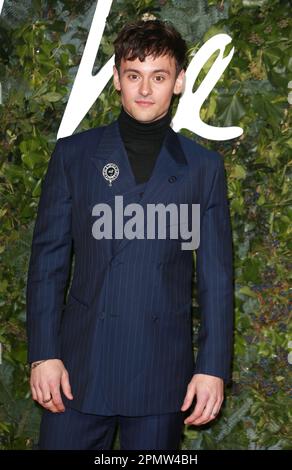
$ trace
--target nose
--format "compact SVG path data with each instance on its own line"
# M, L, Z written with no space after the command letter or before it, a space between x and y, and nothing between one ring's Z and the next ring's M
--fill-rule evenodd
M146 96L152 93L152 91L149 80L145 79L141 82L140 90L139 90L142 96Z

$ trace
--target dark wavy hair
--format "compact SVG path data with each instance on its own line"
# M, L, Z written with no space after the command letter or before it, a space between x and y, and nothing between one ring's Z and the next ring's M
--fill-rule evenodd
M187 46L185 41L179 33L169 21L153 20L139 20L126 24L119 33L113 43L115 52L115 64L119 72L120 70L121 59L128 60L134 60L137 58L144 62L146 56L152 55L155 58L162 55L168 54L176 59L176 76L183 69L187 68Z

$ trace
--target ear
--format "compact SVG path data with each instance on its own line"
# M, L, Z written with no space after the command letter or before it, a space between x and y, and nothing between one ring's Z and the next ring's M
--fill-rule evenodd
M181 93L183 89L184 85L185 77L185 71L183 68L178 75L175 82L173 93L176 94L176 95Z
M119 73L117 68L114 64L113 67L113 80L114 86L117 91L120 91L121 89L121 87L119 77Z

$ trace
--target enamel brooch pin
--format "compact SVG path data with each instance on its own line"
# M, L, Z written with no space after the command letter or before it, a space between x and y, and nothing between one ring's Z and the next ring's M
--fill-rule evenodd
M102 173L104 178L109 182L109 186L112 186L112 182L116 180L119 174L119 170L118 166L114 163L107 163L103 168Z

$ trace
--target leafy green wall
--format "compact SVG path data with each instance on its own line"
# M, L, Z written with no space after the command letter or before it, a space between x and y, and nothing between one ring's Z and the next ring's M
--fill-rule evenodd
M276 0L193 1L189 0L114 0L97 59L94 72L113 54L112 41L120 27L127 21L147 12L174 22L188 42L190 56L210 37L219 32L226 32L233 38L234 56L229 66L204 105L200 115L206 122L215 126L238 125L245 129L241 138L223 142L206 141L185 130L181 131L204 145L219 151L224 155L233 228L235 281L235 346L232 384L226 390L226 398L220 417L210 425L185 427L183 449L291 449L291 399L290 395L292 352L289 365L288 355L292 348L289 296L291 289L291 163L292 140L288 98L289 89L292 85L291 28L291 2ZM6 0L0 21L0 80L2 87L0 150L0 235L1 239L0 304L1 311L0 338L2 353L0 369L0 449L29 449L36 447L40 410L30 397L26 359L25 314L25 286L32 233L41 184L56 138L57 132L85 44L96 2L63 0L57 1L34 0L18 2ZM111 81L76 131L111 122L117 115L120 103ZM194 335L198 330L198 313L194 291ZM201 82L215 57L201 71L197 84Z

